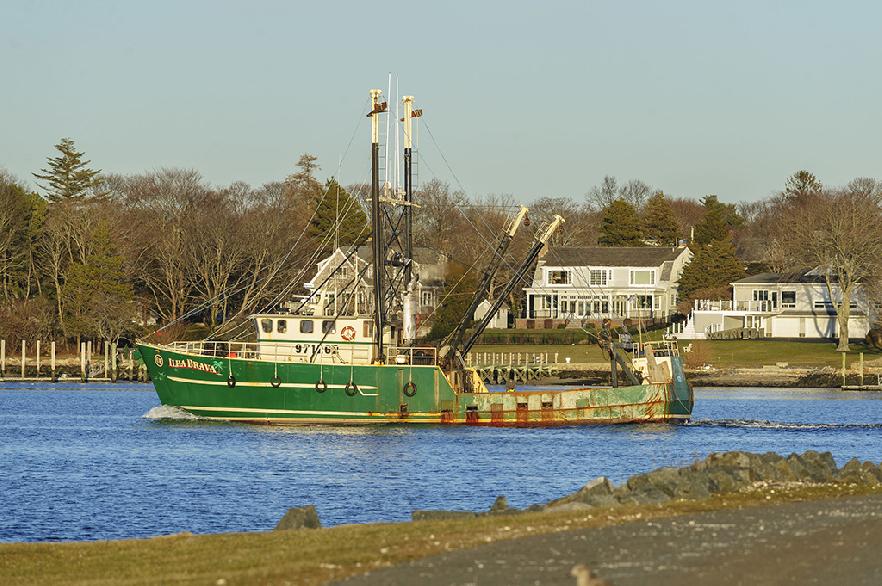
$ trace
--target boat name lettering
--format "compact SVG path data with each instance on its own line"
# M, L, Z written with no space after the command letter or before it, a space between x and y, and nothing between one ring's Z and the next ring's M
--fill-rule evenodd
M215 365L213 364L198 362L191 359L181 359L169 358L168 363L170 368L174 368L195 370L217 375L221 374Z

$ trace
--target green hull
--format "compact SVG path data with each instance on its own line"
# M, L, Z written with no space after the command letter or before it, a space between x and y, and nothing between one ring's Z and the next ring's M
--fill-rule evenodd
M202 417L266 424L341 424L414 423L519 426L684 421L690 417L693 404L692 390L687 382L678 357L673 359L673 383L666 385L648 384L613 388L603 387L556 391L456 393L439 366L395 365L326 365L205 356L175 350L162 346L138 345L162 404L181 408Z

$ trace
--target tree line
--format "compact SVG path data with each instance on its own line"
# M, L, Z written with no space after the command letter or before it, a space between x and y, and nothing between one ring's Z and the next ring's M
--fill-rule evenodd
M60 140L44 168L33 173L37 191L6 173L0 173L0 336L9 339L56 338L60 340L135 338L165 326L159 337L176 338L186 327L202 323L201 335L243 335L248 313L275 307L299 294L318 262L336 246L362 245L368 238L368 185L339 185L334 177L319 180L320 165L313 155L303 154L287 177L256 187L240 182L213 187L195 170L170 168L125 176L97 170L69 138ZM727 284L751 271L795 271L821 266L853 296L855 282L872 283L882 267L882 182L859 178L842 187L826 187L809 171L798 171L772 196L749 202L723 203L713 194L697 199L674 197L637 179L624 181L608 176L581 197L542 197L530 203L530 227L520 231L492 288L505 284L530 245L532 234L557 213L567 219L549 243L553 246L674 246L687 241L695 256L682 277L679 294L685 310L692 298L728 298ZM450 330L467 304L486 256L518 204L511 195L472 196L436 178L423 184L415 193L414 243L441 252L450 260L449 290L434 317L437 337ZM521 293L517 287L509 302L516 313Z

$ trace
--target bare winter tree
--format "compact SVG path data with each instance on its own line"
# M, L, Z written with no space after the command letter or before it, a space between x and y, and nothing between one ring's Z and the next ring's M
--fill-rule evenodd
M601 184L593 187L585 194L589 204L595 211L605 210L615 199L623 199L639 211L650 197L656 190L644 182L638 179L632 179L623 184L619 185L615 177L605 175Z
M779 223L774 245L781 247L788 265L796 270L814 266L824 278L829 297L836 310L839 333L838 351L849 350L849 323L851 308L859 282L870 287L882 273L882 211L873 195L851 186L842 190L827 190L805 193L782 208L787 221Z

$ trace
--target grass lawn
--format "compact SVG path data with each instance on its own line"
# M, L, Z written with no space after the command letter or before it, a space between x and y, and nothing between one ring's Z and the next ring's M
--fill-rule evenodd
M841 367L841 354L835 350L835 343L819 341L765 340L707 340L703 341L680 341L681 350L691 345L696 363L706 363L719 368L743 367L747 368L784 363L796 367ZM505 354L503 359L506 363L508 352L533 355L547 352L550 361L554 361L554 354L557 353L559 362L564 363L566 357L570 357L572 363L606 363L606 357L596 344L554 345L513 345L476 345L472 351ZM859 352L863 351L865 363L882 357L882 352L861 344L851 344L852 349L847 355L847 364L858 364ZM646 334L643 340L656 340L661 338L661 331Z

